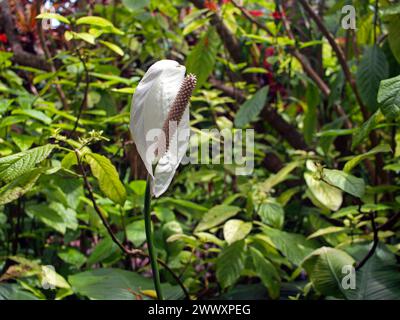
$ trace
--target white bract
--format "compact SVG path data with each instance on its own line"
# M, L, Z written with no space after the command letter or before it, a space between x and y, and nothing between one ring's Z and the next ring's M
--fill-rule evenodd
M189 122L189 108L186 109L181 120L177 126L177 129L170 139L170 146L167 151L161 154L156 157L156 149L159 144L158 140L162 134L162 127L167 118L171 106L180 88L185 76L186 68L175 61L171 60L161 60L152 65L148 70L140 82L134 94L131 107L130 130L140 156L142 159L146 168L152 179L152 192L156 198L166 191L172 180L178 166L186 152L189 142L190 129ZM156 166L153 173L153 165Z

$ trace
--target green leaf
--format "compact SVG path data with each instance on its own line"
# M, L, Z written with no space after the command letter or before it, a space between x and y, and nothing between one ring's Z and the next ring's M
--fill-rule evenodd
M239 207L233 206L221 205L217 205L209 210L207 213L205 213L195 230L195 232L203 231L219 225L228 219L234 216L241 210Z
M74 266L79 269L82 265L86 263L86 256L83 254L78 250L70 247L61 252L58 253L58 257L65 262Z
M324 182L325 181L334 186L356 197L360 198L364 195L365 189L365 183L363 179L355 177L344 171L327 169L323 169Z
M342 203L343 199L342 192L337 188L333 187L321 180L314 177L313 173L305 172L304 175L305 180L311 194L315 197L318 202L328 209L333 211L337 211L340 207Z
M82 295L94 300L137 300L137 294L139 294L141 298L146 300L150 299L142 292L145 290L154 290L153 279L144 277L135 272L118 269L108 268L87 271L73 275L68 278L73 290L77 294ZM166 299L178 299L182 297L182 293L180 288L176 286L172 286L168 284L162 284L162 290Z
M11 182L7 184L0 189L0 205L3 205L13 201L21 197L33 187L40 176L44 170L43 168L38 168L20 175Z
M353 149L357 147L360 144L365 141L366 137L367 138L371 131L375 129L382 115L379 109L367 120L367 121L362 124L362 126L357 129L353 136L352 140L352 144L351 148Z
M371 111L375 111L378 106L377 101L377 93L379 89L380 81L386 79L389 75L389 65L387 61L386 57L383 51L376 45L366 48L358 68L356 79L357 86L359 89L361 97L363 101L369 109Z
M318 122L317 115L317 108L320 103L320 94L318 89L313 85L309 84L306 94L306 99L307 103L306 107L303 127L304 137L307 144L311 144L315 134L317 127Z
M355 273L355 288L346 290L343 292L347 299L352 300L398 300L400 296L400 274L396 262L396 258L394 254L388 250L385 246L380 244L373 255L364 265L364 266ZM371 245L355 246L348 248L349 253L359 261L371 250Z
M267 236L275 246L279 250L280 250L285 257L292 263L296 265L300 265L304 258L314 250L318 246L312 241L306 239L303 235L292 233L287 232L265 226L263 226L262 229L263 234Z
M354 259L345 252L340 250L328 247L323 247L316 250L306 257L302 264L308 275L310 280L317 291L325 295L339 298L343 298L344 290L342 286L342 280L345 274L342 271L344 266L351 266L355 263Z
M226 222L223 228L224 239L226 240L228 244L232 244L233 242L241 240L245 238L250 232L252 228L252 223L250 222L245 222L241 220L235 219L231 219Z
M92 25L100 27L113 27L113 23L108 20L104 18L96 16L86 16L78 19L76 22L77 25L85 24Z
M109 198L118 204L123 205L126 199L126 191L124 186L121 182L117 171L109 159L101 155L94 153L85 153L85 158L89 165L93 174L98 180L101 191Z
M106 46L107 47L111 50L118 54L118 55L123 56L124 54L123 50L117 45L113 43L106 41L100 40L99 42Z
M388 25L388 39L391 50L398 63L400 63L400 43L398 40L400 36L400 15L395 15L391 17L390 17Z
M73 33L74 38L80 39L93 45L95 44L95 37L92 35L88 33L84 32L79 32L81 33Z
M119 248L117 246L110 237L106 237L99 242L94 249L87 261L88 266L92 266L94 264L101 262L117 252L118 252Z
M52 119L42 112L37 110L29 109L17 109L12 112L13 115L25 115L31 118L41 121L46 124L51 124L52 120Z
M65 17L59 14L53 13L42 13L37 16L36 15L36 19L54 19L67 24L70 24L70 21Z
M257 274L260 278L262 282L267 289L271 298L275 299L279 298L280 292L280 276L273 264L263 256L263 254L258 250L250 246L250 253L252 257L254 267Z
M135 221L130 224L126 227L127 239L133 243L135 247L140 247L146 240L145 227L144 220L138 220L140 221Z
M18 147L21 151L25 151L29 149L35 141L36 139L36 137L27 135L12 133L11 132L11 137L13 141Z
M345 228L343 227L329 226L331 227L322 228L313 233L307 237L307 239L311 239L327 235L329 234L341 232L345 230Z
M221 253L218 257L216 263L216 276L218 281L223 289L228 287L234 284L238 279L244 267L246 256L246 246L244 240L240 240L235 242L229 246L223 249Z
M257 213L260 217L262 222L273 227L277 229L281 229L283 227L284 219L284 212L283 208L281 204L273 201L268 201L261 204L260 205L258 210Z
M37 204L35 205L31 205L27 206L25 210L28 214L37 218L47 225L60 233L64 234L66 230L66 225L62 216L58 212L51 208L46 204Z
M192 50L187 57L186 62L187 72L195 74L197 77L197 88L201 88L206 81L213 70L215 63L220 40L217 33L214 28L210 27L204 35L198 42Z
M34 148L32 149L15 154L6 157L0 158L0 179L6 182L10 181L25 173L29 171L37 164L46 159L53 149L54 149L55 145L48 144L43 146Z
M372 156L378 153L383 153L390 152L392 151L390 145L386 144L382 144L375 147L369 151L367 152L354 157L351 160L347 161L343 169L343 171L348 173L349 172L362 161L367 158Z
M269 88L267 85L256 92L251 98L241 105L235 117L234 123L237 128L242 128L251 122L257 119L257 118L264 107L267 99Z
M377 100L381 107L382 112L387 119L393 119L397 118L400 114L400 76L381 81L379 89L378 96Z
M200 18L194 20L187 25L185 27L182 32L182 36L186 36L196 30L205 25L209 20L209 18Z
M263 191L263 192L268 193L273 188L277 185L286 180L290 173L296 168L300 165L300 162L291 162L284 167L275 174L271 175L268 179L263 182L261 187Z

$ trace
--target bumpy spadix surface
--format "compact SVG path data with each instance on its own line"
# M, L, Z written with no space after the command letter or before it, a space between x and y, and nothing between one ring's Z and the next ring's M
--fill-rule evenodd
M156 159L157 139L167 117L168 113L184 79L186 68L175 61L171 60L161 60L152 65L148 70L140 82L133 96L131 111L130 128L135 144L148 172L152 178L152 192L157 198L166 191L173 178L177 168L186 152L189 142L189 110L187 107L184 113L173 136L170 138L168 150ZM153 163L157 164L153 173Z

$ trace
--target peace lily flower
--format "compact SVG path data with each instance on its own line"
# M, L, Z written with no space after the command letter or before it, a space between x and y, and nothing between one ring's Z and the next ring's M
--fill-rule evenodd
M174 60L161 60L152 65L141 80L133 96L131 111L130 130L138 151L151 178L153 195L158 197L167 190L181 161L185 154L189 144L190 127L189 122L189 100L196 83L196 77L192 75L185 76L186 68Z

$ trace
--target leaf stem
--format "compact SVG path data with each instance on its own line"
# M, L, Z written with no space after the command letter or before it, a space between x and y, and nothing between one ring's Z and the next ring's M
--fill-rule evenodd
M156 292L159 300L163 300L162 290L161 292L160 278L157 261L157 258L153 241L153 236L151 218L151 200L150 179L150 175L148 175L147 178L145 195L144 206L144 216L146 237L147 241L150 261L153 275L153 279Z

